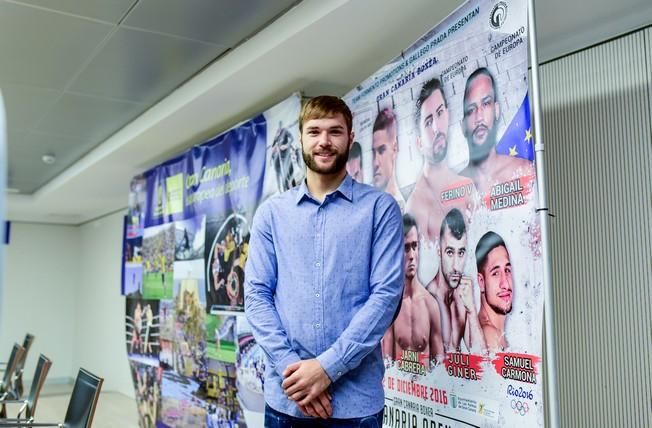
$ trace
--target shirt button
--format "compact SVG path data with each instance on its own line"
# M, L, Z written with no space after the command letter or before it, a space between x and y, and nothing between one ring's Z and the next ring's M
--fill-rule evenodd
M321 296L319 295L321 294L317 293L316 292L315 297L319 298Z
M320 267L321 266L320 262L316 262L315 265L316 267Z
M341 370L340 372L337 373L338 376L341 376L342 374Z
M320 324L318 322L316 325L315 323L315 328L320 328Z

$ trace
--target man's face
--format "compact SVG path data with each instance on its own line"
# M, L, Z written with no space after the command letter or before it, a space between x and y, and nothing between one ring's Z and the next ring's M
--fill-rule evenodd
M471 160L477 163L484 161L496 143L497 121L500 115L500 107L496 100L496 95L493 90L491 78L486 75L480 74L474 78L470 83L468 93L464 100L464 116L463 123L464 133L467 139L469 147Z
M461 239L455 239L447 225L446 230L440 241L441 270L444 278L449 288L454 289L458 287L463 271L466 254L467 238L466 234L462 235Z
M349 150L353 137L353 132L349 133L343 115L339 112L336 116L327 118L315 119L311 119L304 123L301 138L303 158L306 165L310 170L318 174L331 175L339 173L345 169Z
M417 229L413 226L404 237L404 257L405 279L412 280L415 278L417 271L419 255L419 246Z
M397 145L395 139L387 130L379 130L373 133L372 142L373 165L374 175L373 179L375 186L381 189L385 189L390 179L394 173L394 167L397 150Z
M508 252L504 246L500 246L493 249L488 253L485 265L481 272L478 273L478 282L481 290L484 294L488 305L496 312L502 314L507 314L511 311L512 307L513 281L511 264Z
M363 182L362 172L361 167L361 157L350 159L347 162L346 167L347 171L352 178L359 182Z
M429 163L436 164L440 162L445 158L447 151L447 138L449 122L449 114L441 90L435 90L423 103L421 107L421 113L419 123L419 136L418 145L421 152L424 157Z

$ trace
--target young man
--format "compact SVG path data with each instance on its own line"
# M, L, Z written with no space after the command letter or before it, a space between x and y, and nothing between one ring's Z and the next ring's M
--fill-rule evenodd
M406 213L403 217L404 245L404 287L401 308L396 320L383 336L383 355L394 361L400 359L404 350L416 351L430 362L442 361L445 357L442 336L440 309L434 297L428 293L417 277L417 270L419 262L419 244L417 224L413 216Z
M374 185L378 188L387 192L395 198L403 213L405 206L405 201L397 182L395 174L395 169L398 152L397 129L397 120L393 110L388 108L381 110L374 121L372 139L373 177Z
M496 153L495 148L496 144L498 123L501 114L500 105L497 99L495 79L488 69L483 67L476 70L468 77L465 87L463 106L464 111L463 126L469 149L469 164L462 174L472 179L478 191L483 195L490 194L492 187L496 184L505 182L515 178L534 174L534 166L529 160Z
M430 242L436 242L443 217L451 208L457 208L468 217L473 208L473 199L475 195L475 187L470 179L455 174L447 165L449 114L446 100L441 82L434 78L424 83L417 99L415 119L419 132L416 140L417 146L423 157L423 169L415 184L414 189L407 202L406 210L414 215L422 235ZM461 189L465 189L463 193L457 191Z
M283 427L317 427L314 417L325 419L319 426L357 427L372 422L381 425L384 396L382 381L384 369L380 340L390 324L402 294L403 272L403 243L401 214L398 205L390 195L353 180L345 170L349 149L353 141L351 112L341 98L322 96L311 100L301 109L300 124L302 152L307 169L306 179L300 186L269 199L258 208L253 222L245 279L245 312L257 341L265 352L267 359L265 378L266 426Z
M476 308L473 298L473 284L471 278L464 275L463 271L467 252L467 236L466 227L463 216L456 208L447 213L441 224L438 251L440 258L440 268L433 280L428 284L427 289L439 303L442 315L442 326L444 345L448 351L460 352L463 338L467 348L470 352L479 352L484 350L485 346Z
M346 167L348 174L355 180L361 183L364 183L364 178L362 166L362 151L359 142L353 142L350 150Z
M481 325L488 350L492 352L505 350L509 345L505 336L505 324L507 315L512 311L513 289L512 269L509 252L503 239L496 232L488 231L479 241L476 248L476 258L478 277L478 283L481 294L481 304L478 316Z

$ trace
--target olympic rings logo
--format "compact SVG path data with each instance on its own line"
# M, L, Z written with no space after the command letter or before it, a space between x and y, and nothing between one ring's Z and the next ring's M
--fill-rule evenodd
M519 401L521 400L512 399L511 402L511 407L514 411L514 412L523 416L529 412L529 405L525 402Z

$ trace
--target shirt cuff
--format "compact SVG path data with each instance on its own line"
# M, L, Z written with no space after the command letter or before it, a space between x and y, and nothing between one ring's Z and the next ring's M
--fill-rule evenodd
M287 356L280 360L276 366L276 370L281 379L284 379L283 373L288 366L293 363L301 360L299 356L294 352L289 353Z
M316 358L319 362L326 373L330 379L333 384L342 377L348 370L344 364L338 357L336 353L333 349L334 348L330 348Z

